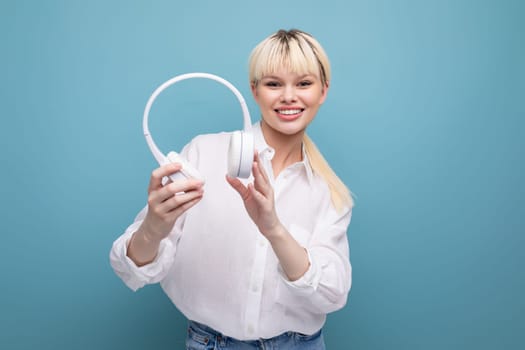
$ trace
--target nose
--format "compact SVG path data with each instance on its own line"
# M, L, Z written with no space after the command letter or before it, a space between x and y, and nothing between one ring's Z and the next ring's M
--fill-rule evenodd
M283 93L281 97L282 101L282 102L287 103L295 102L296 100L296 95L294 86L286 85L283 90Z

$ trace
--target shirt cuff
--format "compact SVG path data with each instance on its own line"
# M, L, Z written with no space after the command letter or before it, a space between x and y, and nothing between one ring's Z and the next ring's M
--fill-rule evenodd
M132 236L136 231L142 222L140 221L131 225L127 230L125 234L115 241L112 251L111 258L111 263L115 271L129 288L135 291L147 284L159 282L166 274L173 262L174 258L174 252L175 248L170 239L164 239L160 242L158 254L152 262L143 266L137 266L127 255L127 250L129 242Z
M306 250L308 257L309 264L310 264L308 269L303 276L298 279L294 281L290 281L287 277L281 266L279 264L279 271L282 280L289 291L294 294L304 295L304 296L313 294L318 288L321 278L321 269L318 268L318 265L312 257L309 251Z

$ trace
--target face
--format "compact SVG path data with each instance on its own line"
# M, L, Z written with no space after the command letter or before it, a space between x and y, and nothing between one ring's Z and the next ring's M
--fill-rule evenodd
M274 132L284 135L295 135L299 133L303 133L306 128L314 118L319 108L325 100L327 94L328 86L323 84L318 76L310 74L305 75L294 73L284 70L280 70L274 73L262 77L256 86L252 85L252 93L262 113L263 122Z

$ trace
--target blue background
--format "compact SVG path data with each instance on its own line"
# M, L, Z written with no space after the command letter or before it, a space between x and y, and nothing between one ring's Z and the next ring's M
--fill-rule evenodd
M332 60L333 76L329 98L308 132L358 199L349 233L355 281L346 308L329 316L325 331L328 349L519 349L525 341L525 298L524 259L525 207L524 203L525 97L525 3L517 0L339 1L65 1L2 0L0 5L1 67L1 160L0 349L182 349L185 335L185 320L155 285L133 293L115 276L108 263L109 248L145 203L149 174L156 165L142 136L141 119L146 100L157 86L174 75L200 70L221 75L239 88L248 101L253 120L259 119L247 83L247 56L255 44L277 29L296 27L310 32L320 40ZM157 100L151 115L150 128L162 151L178 150L195 134L242 128L241 112L233 94L213 81L194 80L174 86Z

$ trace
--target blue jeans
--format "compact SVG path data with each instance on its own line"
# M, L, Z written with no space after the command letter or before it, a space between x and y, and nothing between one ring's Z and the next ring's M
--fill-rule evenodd
M282 349L291 350L325 350L325 346L322 333L322 329L312 335L305 335L294 332L287 332L269 339L263 339L244 341L225 336L209 327L189 320L188 333L186 340L186 350L217 350L221 349L232 350L241 350L245 349L272 350Z

